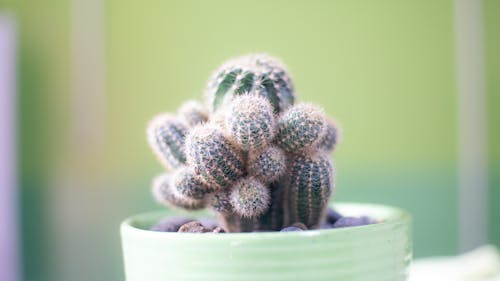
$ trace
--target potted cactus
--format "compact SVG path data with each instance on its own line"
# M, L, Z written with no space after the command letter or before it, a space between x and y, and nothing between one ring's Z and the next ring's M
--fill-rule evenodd
M270 56L257 54L229 60L214 72L208 83L203 102L187 101L176 114L163 113L153 118L147 129L148 142L167 171L154 179L152 188L155 199L168 207L168 211L138 215L125 221L121 227L127 280L310 280L405 280L407 267L411 258L411 241L409 237L409 216L397 208L365 204L335 204L335 211L328 206L334 192L334 166L330 157L339 142L340 131L336 122L326 117L322 109L312 104L297 103L293 84L285 65ZM216 220L210 219L202 209L208 209ZM193 211L188 217L184 210Z

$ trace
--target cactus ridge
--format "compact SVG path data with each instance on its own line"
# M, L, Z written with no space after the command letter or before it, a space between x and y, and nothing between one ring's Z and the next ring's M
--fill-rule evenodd
M232 190L230 197L231 203L233 207L235 212L241 216L247 218L254 218L260 215L266 211L269 206L270 201L270 197L268 189L261 182L251 177L250 178L246 178L236 183Z
M180 197L186 197L192 199L199 200L203 200L207 194L211 192L210 188L204 184L200 176L195 173L193 168L185 167L184 168L178 169L172 178L172 184L174 192Z
M284 65L272 58L266 55L251 55L241 57L228 61L219 68L212 77L208 84L206 95L210 103L213 113L224 103L236 96L246 93L253 93L265 97L271 102L275 113L281 112L293 104L295 100L294 88L291 80Z
M178 115L191 127L207 122L208 118L208 113L203 104L198 101L194 100L189 100L180 107L178 111Z
M306 104L302 104L293 107L283 114L279 120L278 131L276 137L276 141L279 146L288 152L292 153L296 153L312 147L320 140L321 140L326 132L326 120L321 110L315 106Z
M266 184L273 182L277 180L285 173L286 169L286 157L284 151L276 146L273 145L267 148L264 152L260 153L255 153L251 154L248 165L248 170L249 174L253 176L262 182Z
M247 95L243 95L234 99L226 115L226 126L228 133L233 141L242 149L246 151L252 150L253 151L262 149L270 143L274 136L274 131L275 123L274 118L270 104L267 100L261 97Z
M186 147L187 161L203 179L206 185L221 188L227 187L245 174L245 165L242 157L223 135L221 131L215 127L210 125L201 125L194 128L188 136L186 142Z
M161 114L152 119L147 128L148 141L153 151L162 164L168 169L172 170L181 166L186 162L186 157L184 151L184 147L185 137L189 129L178 119L168 114Z
M176 208L180 208L190 210L197 210L205 208L206 204L206 200L199 200L186 197L178 196L175 192L172 187L171 181L171 177L167 174L161 174L153 180L152 188L152 192L154 197L158 203Z
M289 175L287 195L285 200L288 204L287 213L288 217L287 224L298 222L302 222L310 228L313 228L318 226L326 211L328 202L333 190L333 166L327 156L323 154L318 153L311 155L296 155L291 161L291 165Z

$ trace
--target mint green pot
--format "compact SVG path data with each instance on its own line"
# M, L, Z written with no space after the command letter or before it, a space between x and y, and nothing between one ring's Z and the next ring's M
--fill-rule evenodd
M407 280L408 270L412 256L412 242L410 234L410 216L402 210L389 206L366 204L336 203L335 208L344 215L354 216L367 215L383 222L365 226L335 229L294 232L227 233L223 234L207 233L177 233L155 232L146 230L164 216L186 214L185 212L171 211L141 214L125 220L121 226L121 233L126 277L127 281L251 281L275 281L302 280L306 281L359 280L367 281L384 280Z

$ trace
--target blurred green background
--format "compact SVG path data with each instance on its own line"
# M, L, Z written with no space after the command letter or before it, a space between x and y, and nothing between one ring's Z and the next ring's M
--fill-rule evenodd
M0 0L0 8L9 10L18 18L19 30L20 167L24 274L26 280L123 280L118 230L119 222L128 215L157 208L150 196L150 179L162 169L150 152L145 140L145 124L158 111L173 111L187 98L200 98L210 72L227 58L251 52L267 52L282 58L293 74L300 100L321 104L329 114L341 122L344 134L343 142L334 156L337 168L337 188L335 200L373 202L396 205L407 209L414 214L414 244L416 257L458 253L458 137L454 10L454 2L450 0L399 1L395 0L353 1L94 1L103 13L74 9L78 0L12 1ZM500 245L500 53L500 1L483 0L487 99L489 174L489 239ZM79 65L86 57L95 58L93 43L80 38L73 30L98 28L102 23L103 63L95 65L95 71L102 71L102 95L95 95L93 86L86 84L85 75L94 75L93 65Z

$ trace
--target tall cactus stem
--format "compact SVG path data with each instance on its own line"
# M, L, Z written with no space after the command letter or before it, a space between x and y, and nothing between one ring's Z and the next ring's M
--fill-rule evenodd
M290 225L296 222L300 222L304 224L309 228L318 228L324 217L327 209L329 200L334 188L333 175L334 172L332 163L324 153L316 153L314 154L297 155L292 158L290 164L285 198L286 212L285 224Z

